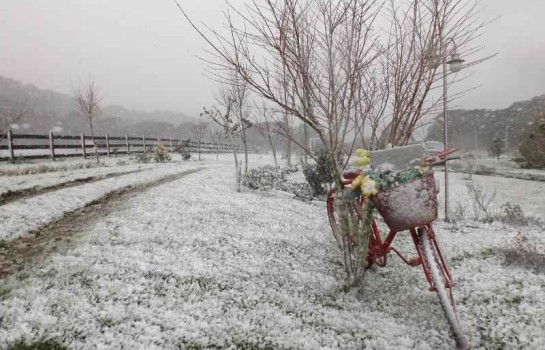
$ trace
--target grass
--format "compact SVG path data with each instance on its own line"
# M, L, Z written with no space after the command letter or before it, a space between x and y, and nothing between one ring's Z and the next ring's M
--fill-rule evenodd
M509 266L509 265L521 267L537 273L545 273L545 254L538 251L536 244L530 242L524 245L519 245L513 244L501 251L504 260L504 264Z
M57 341L53 339L48 339L46 340L41 340L30 343L26 343L25 341L19 341L12 344L8 346L7 350L69 350L69 348Z
M46 173L63 171L83 169L99 167L105 166L105 163L98 163L98 164L94 161L87 161L89 162L77 163L73 163L58 165L44 165L26 164L23 166L14 168L0 169L0 176L15 176Z

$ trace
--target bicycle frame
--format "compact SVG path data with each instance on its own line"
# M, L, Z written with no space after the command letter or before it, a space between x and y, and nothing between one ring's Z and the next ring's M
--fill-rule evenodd
M436 234L433 229L432 224L437 218L437 209L433 191L433 174L429 174L427 179L415 180L420 182L408 184L404 191L394 190L372 199L379 213L384 215L384 220L390 231L383 241L376 220L372 218L371 227L371 236L368 243L367 266L375 264L379 266L386 266L388 254L393 251L404 262L410 266L422 266L430 291L436 292L450 328L459 349L469 349L469 344L467 338L462 330L457 314L452 290L455 285L450 271L436 238ZM350 187L355 178L361 174L361 170L343 174L342 188L331 188L327 196L327 211L332 230L340 249L344 251L346 259L344 264L353 263L351 248L354 244L358 244L358 237L352 232L342 232L347 236L341 237L337 223L335 205L337 191L344 192L345 188ZM392 244L398 233L409 231L417 254L413 257L407 257ZM447 160L457 159L446 157L458 149L447 149L433 156L426 156L422 158L422 166L428 166L443 165ZM422 205L423 211L419 213L399 211L393 211L392 208L403 209L402 207L408 205L405 200L396 200L397 196L406 196L415 201L415 205ZM364 215L365 197L361 196L353 200L353 207L358 221L363 220ZM411 192L417 186L423 186L421 201L416 200ZM411 170L407 168L397 172Z
M412 240L418 255L410 258L403 255L392 243L399 232L391 230L383 242L376 221L372 220L372 228L373 234L370 240L368 254L374 259L388 255L392 250L403 261L410 266L417 266L422 265L426 279L430 287L430 291L435 291L430 271L427 265L422 263L424 260L424 255L418 232L418 229L423 227L427 228L434 246L437 252L437 257L440 262L440 267L443 271L446 281L445 288L453 288L456 284L453 280L450 270L447 265L445 259L438 243L435 237L435 233L431 222L418 228L413 228L409 229ZM349 186L355 177L359 175L358 171L343 179L343 186ZM362 198L357 201L360 208L358 208L358 215L360 215L360 209L363 204Z

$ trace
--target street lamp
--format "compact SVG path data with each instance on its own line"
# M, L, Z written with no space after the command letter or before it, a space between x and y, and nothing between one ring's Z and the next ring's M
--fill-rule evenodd
M448 148L448 112L447 89L447 63L449 66L449 70L453 73L459 72L462 68L463 58L462 60L457 52L456 44L453 38L447 38L445 41L441 36L440 41L440 58L442 63L443 83L443 104L444 126L444 145L445 149ZM448 171L448 163L445 161L445 221L448 222L449 220L448 210L449 196ZM427 57L428 61L428 67L437 68L439 61L438 57L434 52L430 52ZM448 53L448 44L452 42L452 50ZM451 58L447 61L448 55Z

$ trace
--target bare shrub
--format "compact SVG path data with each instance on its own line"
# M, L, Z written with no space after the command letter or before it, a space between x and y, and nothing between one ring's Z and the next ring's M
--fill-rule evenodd
M493 206L493 202L496 196L496 192L495 188L492 192L486 190L481 186L477 185L472 182L466 184L468 193L472 201L472 205L474 214L474 219L479 220L484 213L484 220L487 222L492 222L497 216Z
M508 245L508 246L501 251L504 259L504 264L518 266L540 273L545 273L545 254L543 253L544 249L537 243L528 238L525 234L519 232L515 237Z
M528 225L528 219L523 212L521 207L517 204L513 204L508 202L501 205L500 211L499 220L505 223L517 225Z
M467 215L467 206L460 202L456 202L456 205L453 210L449 215L449 219L450 218L455 221L464 221Z
M495 173L496 169L493 167L483 165L479 165L473 170L474 174L483 175L491 175Z

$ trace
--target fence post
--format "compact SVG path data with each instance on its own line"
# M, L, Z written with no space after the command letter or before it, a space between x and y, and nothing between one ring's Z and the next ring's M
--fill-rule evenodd
M142 136L143 146L143 152L146 153L146 142L145 135Z
M107 156L109 157L111 156L110 151L109 134L106 134L105 138L106 140L106 144Z
M54 137L53 132L50 132L49 135L49 143L51 155L52 160L55 161L55 157L54 142Z
M10 159L14 159L13 139L13 137L11 129L9 129L7 133L7 137L9 154Z
M171 137L169 140L169 153L172 153L173 149L173 142Z
M83 158L86 159L86 154L85 141L85 137L84 133L81 133L81 138L82 154Z
M130 149L130 145L128 136L126 133L125 137L126 141L127 154L129 155L131 154Z

